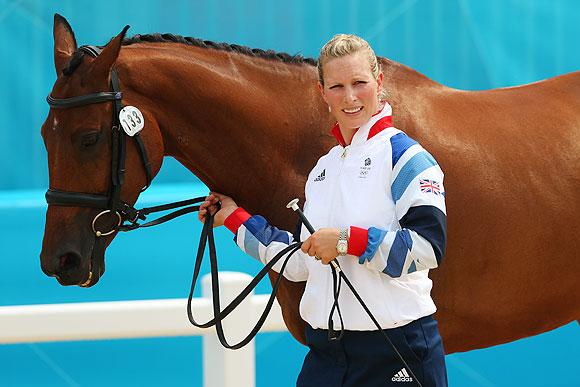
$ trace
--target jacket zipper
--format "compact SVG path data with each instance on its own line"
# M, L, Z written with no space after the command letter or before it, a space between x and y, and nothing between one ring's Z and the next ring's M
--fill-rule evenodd
M344 148L340 156L338 165L338 169L335 180L333 185L331 201L330 206L331 212L328 221L329 228L334 222L334 208L335 200L340 183L340 179L342 174L343 167L349 150L349 146L347 144ZM330 312L330 308L328 308L329 302L334 302L333 292L335 292L331 287L330 297L325 297L325 307L323 310ZM326 289L329 290L329 281L330 277L326 275ZM335 323L333 318L333 323L337 324L336 323L340 324L340 321L336 322ZM326 322L326 316L324 321Z

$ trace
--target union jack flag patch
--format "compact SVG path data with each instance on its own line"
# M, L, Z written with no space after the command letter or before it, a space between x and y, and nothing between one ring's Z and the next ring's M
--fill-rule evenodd
M439 195L443 194L440 187L440 183L432 180L424 179L420 179L419 183L420 185L420 189L422 193L432 193L436 195Z

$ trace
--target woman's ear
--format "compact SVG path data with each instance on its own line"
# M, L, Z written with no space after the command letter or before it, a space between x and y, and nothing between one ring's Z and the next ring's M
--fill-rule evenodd
M378 95L382 94L381 93L382 88L383 80L384 75L382 71L380 72L379 72L377 80L378 88Z

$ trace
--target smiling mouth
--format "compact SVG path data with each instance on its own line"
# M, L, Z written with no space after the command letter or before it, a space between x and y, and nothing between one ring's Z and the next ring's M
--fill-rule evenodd
M353 108L348 108L342 109L343 112L349 115L355 114L363 110L363 107L361 106Z

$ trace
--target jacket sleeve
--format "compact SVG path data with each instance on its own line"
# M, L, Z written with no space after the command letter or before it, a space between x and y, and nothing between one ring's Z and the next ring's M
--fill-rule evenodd
M238 208L226 218L224 225L235 234L234 241L242 251L258 260L264 264L266 264L282 250L296 241L291 233L281 230L269 224L262 216L256 215L252 216L243 209ZM305 255L299 248L289 260L282 275L291 281L306 281L308 277L308 272L304 261ZM281 258L271 269L279 273L285 258Z
M349 245L349 252L359 257L359 263L372 270L380 271L391 277L400 277L418 271L436 268L441 263L446 247L446 218L445 193L443 184L444 174L434 158L416 142L401 132L391 138L391 144L393 152L392 163L391 195L395 205L399 229L388 231L373 227L367 230L354 227L350 228L349 244L353 246L352 251Z

